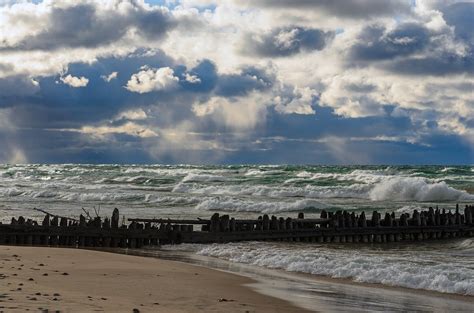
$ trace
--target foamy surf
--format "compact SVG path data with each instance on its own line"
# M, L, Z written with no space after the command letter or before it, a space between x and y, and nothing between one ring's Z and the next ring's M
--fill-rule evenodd
M349 247L338 247L334 248L315 245L298 245L263 243L237 243L209 245L200 249L197 254L205 256L215 257L229 261L274 269L320 275L336 278L347 278L356 282L367 283L377 283L386 285L417 289L423 289L446 293L453 293L465 295L474 295L474 254L470 242L460 242L459 249L468 252L463 255L457 254L455 258L448 260L439 258L439 252L425 249L421 254L414 246L391 250L380 250L376 248L360 249L354 250Z

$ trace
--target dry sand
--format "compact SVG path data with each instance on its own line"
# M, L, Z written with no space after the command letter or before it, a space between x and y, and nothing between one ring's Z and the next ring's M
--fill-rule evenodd
M0 246L0 312L23 312L27 311L40 312L46 309L50 312L134 312L169 312L305 312L304 309L297 308L285 301L257 293L245 285L253 282L251 279L223 272L183 263L150 258L78 249Z

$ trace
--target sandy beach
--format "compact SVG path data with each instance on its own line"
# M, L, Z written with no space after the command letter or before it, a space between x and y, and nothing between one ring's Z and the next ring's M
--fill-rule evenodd
M52 312L138 312L304 312L304 309L298 308L282 300L259 294L246 285L254 282L251 279L219 271L173 261L95 251L74 249L0 246L0 311L15 312L46 310Z

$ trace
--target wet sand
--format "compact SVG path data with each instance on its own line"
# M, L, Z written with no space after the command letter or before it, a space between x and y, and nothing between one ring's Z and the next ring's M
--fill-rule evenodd
M0 311L13 312L39 311L47 309L51 312L58 310L64 312L207 312L305 312L305 310L283 300L256 292L248 286L257 282L249 278L190 264L152 258L78 249L0 246Z

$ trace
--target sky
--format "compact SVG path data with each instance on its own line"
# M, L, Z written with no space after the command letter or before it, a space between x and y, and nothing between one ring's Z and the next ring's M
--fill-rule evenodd
M182 0L88 0L0 1L0 163L86 163L239 164L474 164L474 1L438 0Z

